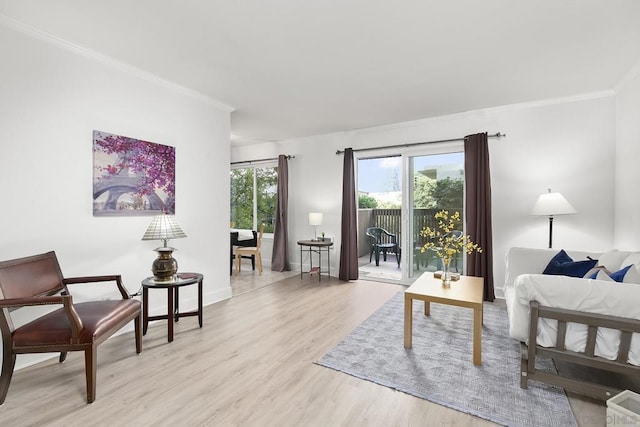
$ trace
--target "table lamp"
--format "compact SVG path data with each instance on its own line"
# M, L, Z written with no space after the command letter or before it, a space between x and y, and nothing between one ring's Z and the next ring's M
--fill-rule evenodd
M548 189L548 192L540 195L531 212L531 215L549 216L549 248L552 248L552 239L553 217L555 215L573 214L577 212L561 193L555 192L551 192L551 189Z
M174 218L164 213L153 218L151 223L144 234L141 240L163 240L163 246L154 249L158 254L158 258L155 259L152 265L152 272L156 281L171 281L176 273L178 268L177 261L172 257L172 253L175 249L167 246L167 240L187 237L180 227L175 221Z
M321 213L309 213L309 225L315 226L314 227L314 240L317 241L317 227L318 225L322 225L323 221L323 214Z

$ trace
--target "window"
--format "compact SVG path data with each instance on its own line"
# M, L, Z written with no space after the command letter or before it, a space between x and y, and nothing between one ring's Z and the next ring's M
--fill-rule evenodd
M273 233L274 229L277 191L277 166L258 166L233 169L230 172L230 180L231 188L230 197L230 220L234 228L258 230L260 224L265 223L265 233Z

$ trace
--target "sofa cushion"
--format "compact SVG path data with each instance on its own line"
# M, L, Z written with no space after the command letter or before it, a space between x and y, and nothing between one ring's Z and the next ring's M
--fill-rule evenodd
M621 263L620 267L625 266L632 264L636 265L636 266L640 265L640 252L626 252L627 255Z
M543 274L552 275L561 275L581 278L597 264L598 260L591 259L580 261L574 261L563 249L552 258L543 272Z
M611 272L605 269L593 270L593 274L588 274L584 277L587 278L608 281L614 282L629 283L633 283L640 284L640 274L637 269L635 265L629 265L615 272Z
M608 275L610 274L610 272L606 267L597 265L596 266L589 270L583 277L587 279L596 279L596 277L600 271L602 271Z
M640 269L637 265L633 265L625 276L623 282L626 283L640 284Z
M616 249L613 249L609 251L604 253L599 257L598 264L599 266L603 266L610 271L618 271L624 266L631 264L636 264L636 262L626 262L625 260L631 253L624 251L620 251Z
M616 281L609 275L611 274L604 270L598 270L588 278L592 279L601 280L603 281L614 282Z

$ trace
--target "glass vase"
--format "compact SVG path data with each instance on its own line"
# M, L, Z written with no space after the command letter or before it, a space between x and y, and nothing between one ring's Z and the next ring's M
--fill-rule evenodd
M451 281L451 275L450 268L451 258L445 257L446 258L441 258L443 268L442 277L441 275L442 285L444 287L450 287Z

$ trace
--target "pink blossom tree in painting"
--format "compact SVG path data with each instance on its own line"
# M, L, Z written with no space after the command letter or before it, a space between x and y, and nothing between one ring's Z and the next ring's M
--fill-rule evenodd
M98 131L94 131L94 183L93 187L94 197L94 216L146 214L161 212L175 214L175 147L140 140Z

